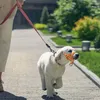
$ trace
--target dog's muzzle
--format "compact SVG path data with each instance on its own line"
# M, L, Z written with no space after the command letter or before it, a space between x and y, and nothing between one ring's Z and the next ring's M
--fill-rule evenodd
M73 64L75 62L73 61L79 58L79 54L74 52L73 52L69 54L64 53L64 54L66 58L66 59L70 61L70 64Z
M77 53L76 52L73 56L73 57L76 61L79 57L79 54Z

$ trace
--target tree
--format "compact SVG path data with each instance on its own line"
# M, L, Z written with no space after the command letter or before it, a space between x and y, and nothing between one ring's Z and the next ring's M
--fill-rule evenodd
M48 9L45 5L44 8L43 8L40 20L41 23L46 24L47 24L49 15Z
M58 3L58 8L55 10L54 15L58 23L66 29L70 31L74 26L74 23L80 19L81 18L85 16L91 16L93 17L97 15L97 13L98 13L100 12L99 9L100 11L99 2L98 4L96 0L59 0Z
M95 39L94 41L94 45L95 49L96 49L100 50L100 34L98 34Z
M48 19L48 24L47 24L49 28L53 28L54 33L55 32L59 30L59 25L56 20L54 16L51 14Z

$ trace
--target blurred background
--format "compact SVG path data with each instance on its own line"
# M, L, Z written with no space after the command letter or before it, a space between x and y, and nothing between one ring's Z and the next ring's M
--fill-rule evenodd
M54 13L53 12L57 6L57 5L56 1L58 0L27 0L24 2L23 9L27 14L33 23L39 23L40 21L41 14L44 7L46 6L48 8L48 12L50 13ZM26 20L20 12L18 9L14 22L14 29L18 28L16 29L20 28L24 28L29 26L28 22Z

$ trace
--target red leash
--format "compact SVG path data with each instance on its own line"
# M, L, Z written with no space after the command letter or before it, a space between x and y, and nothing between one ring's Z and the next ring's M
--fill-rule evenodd
M46 43L37 30L34 26L33 24L27 15L22 8L22 7L21 3L17 0L16 0L17 2L17 6L20 11L25 18L28 22L35 30L44 42L46 45Z
M51 48L44 40L40 34L34 26L33 24L27 15L22 8L22 4L18 1L20 0L16 0L16 3L11 9L7 15L4 19L0 24L0 25L4 24L11 15L17 6L18 8L22 14L28 22L38 34L41 38L45 44L50 50L51 52L55 52L55 51L51 49Z
M12 8L4 19L0 24L1 25L3 25L11 15L15 9L17 5L17 2Z

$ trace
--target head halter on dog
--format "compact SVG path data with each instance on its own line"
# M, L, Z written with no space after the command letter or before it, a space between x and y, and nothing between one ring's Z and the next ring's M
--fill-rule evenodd
M66 59L70 61L70 64L73 64L74 62L73 54L74 56L75 52L74 52L68 54L64 53L64 54L66 58Z

